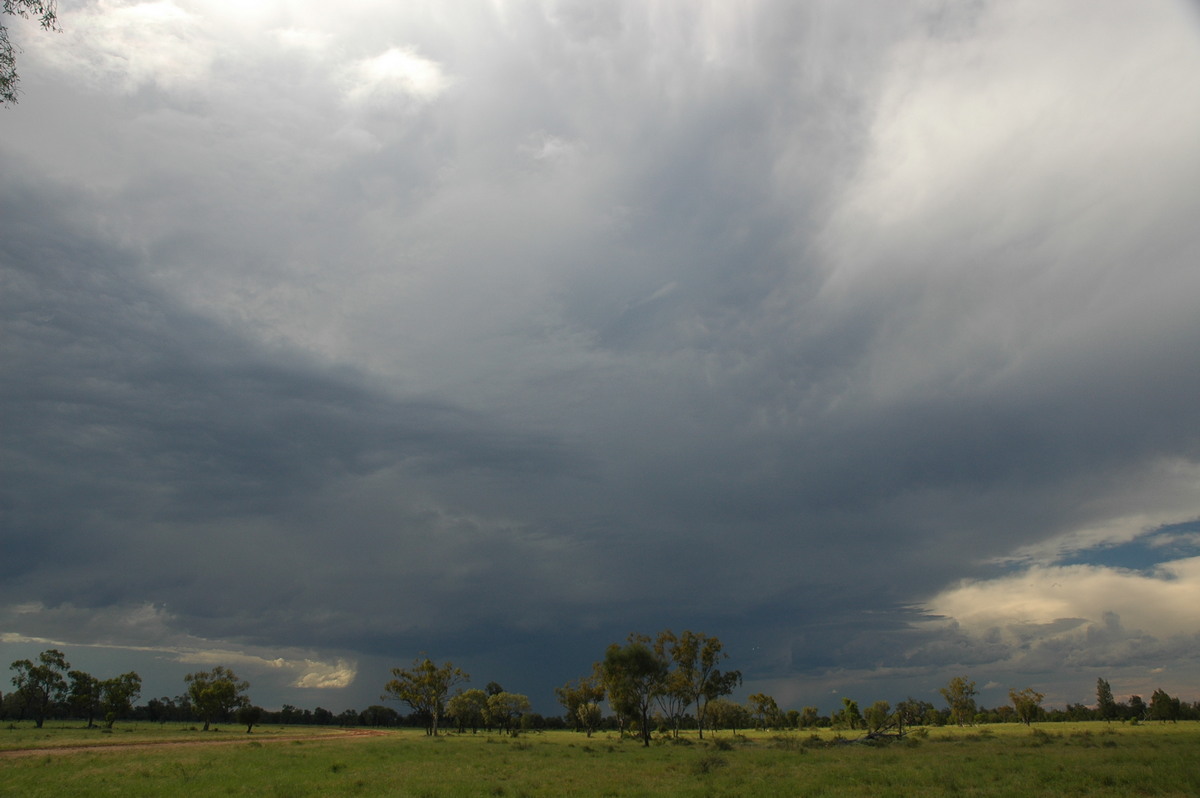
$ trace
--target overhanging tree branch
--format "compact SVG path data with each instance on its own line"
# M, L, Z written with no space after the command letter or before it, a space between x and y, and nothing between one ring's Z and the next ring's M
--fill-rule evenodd
M7 26L0 22L0 104L11 105L17 103L19 78L16 68L16 50L9 38ZM56 0L3 0L3 13L28 18L35 17L44 30L58 30Z

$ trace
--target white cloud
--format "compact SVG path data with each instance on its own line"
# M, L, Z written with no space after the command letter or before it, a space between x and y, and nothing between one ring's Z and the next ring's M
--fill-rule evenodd
M1001 3L987 6L976 26L953 37L922 30L892 50L861 167L841 194L821 239L829 270L822 297L830 307L877 305L890 318L863 369L864 381L877 396L895 400L923 392L931 382L994 388L1036 362L1056 370L1119 326L1130 333L1113 344L1129 346L1158 328L1145 311L1176 308L1200 287L1185 253L1193 247L1185 218L1198 212L1193 188L1200 174L1193 134L1200 124L1200 92L1191 78L1200 67L1193 25L1182 24L1183 4L1156 4L1159 14L1127 16L1123 4L1077 4L1068 24L1062 4ZM1155 45L1130 51L1131 38Z
M94 90L130 93L147 84L169 89L200 87L208 76L219 51L219 41L213 36L204 19L167 0L156 2L128 3L102 0L81 10L60 15L64 41L46 37L36 43L39 56L71 74L74 80L85 83Z
M449 87L452 81L445 73L440 64L417 54L411 47L393 47L376 56L358 61L349 70L349 86L345 94L352 105L382 105L406 97L421 102L427 102L433 100Z
M244 667L256 670L280 671L290 676L289 686L306 689L342 689L352 685L357 675L357 666L355 662L341 658L328 662L306 658L296 658L296 652L288 651L289 657L270 655L276 653L272 650L265 653L253 653L254 649L242 650L227 648L211 649L161 649L166 653L173 653L175 660L181 663L208 666Z
M300 671L293 685L300 688L313 689L345 688L352 684L357 674L357 668L355 664L346 660L340 659L333 663L326 663L309 660L305 660L303 664L296 663L295 668Z
M333 37L327 32L304 28L283 28L272 31L275 38L285 47L317 54L321 53L329 47Z
M583 146L578 142L552 135L543 131L531 136L528 141L519 148L519 152L536 161L546 161L553 162L567 160L577 156Z
M1061 624L1061 634L1073 634L1076 629L1090 625L1104 626L1116 618L1124 628L1162 638L1200 633L1200 557L1162 563L1148 573L1094 565L1038 566L998 579L963 582L935 596L926 603L928 611L953 620L963 630L978 637L996 632L1014 638L1023 637L1032 628L1077 619L1077 624Z

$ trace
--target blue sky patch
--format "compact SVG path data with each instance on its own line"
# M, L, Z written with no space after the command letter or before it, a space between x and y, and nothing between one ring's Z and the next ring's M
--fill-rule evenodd
M1164 562L1200 555L1200 519L1179 524L1166 525L1148 534L1127 543L1074 553L1059 564L1065 565L1076 565L1081 564L1146 571Z

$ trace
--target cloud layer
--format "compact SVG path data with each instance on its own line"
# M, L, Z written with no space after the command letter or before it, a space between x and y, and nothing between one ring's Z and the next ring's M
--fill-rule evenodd
M41 641L239 658L268 703L311 703L294 691L319 687L326 705L373 703L388 668L426 650L550 705L550 689L584 672L608 643L630 632L687 627L721 635L748 679L790 701L822 702L833 688L884 697L934 688L959 668L1008 687L1038 682L1053 700L1085 700L1098 672L1132 692L1186 687L1186 658L1197 653L1194 552L1162 549L1157 567L1130 569L1099 555L1200 517L1197 219L1200 214L1200 27L1186 3L972 4L497 3L326 7L102 0L63 7L61 37L18 27L24 97L5 114L0 211L4 380L2 646L21 652Z

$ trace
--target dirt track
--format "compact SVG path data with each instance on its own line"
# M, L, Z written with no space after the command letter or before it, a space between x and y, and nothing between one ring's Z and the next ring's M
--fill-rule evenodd
M33 756L44 756L60 754L97 753L106 753L124 751L140 751L149 749L244 744L251 742L266 743L388 736L388 732L375 729L340 729L327 733L319 734L258 736L241 734L215 739L169 740L123 743L117 742L6 750L0 751L0 759Z

